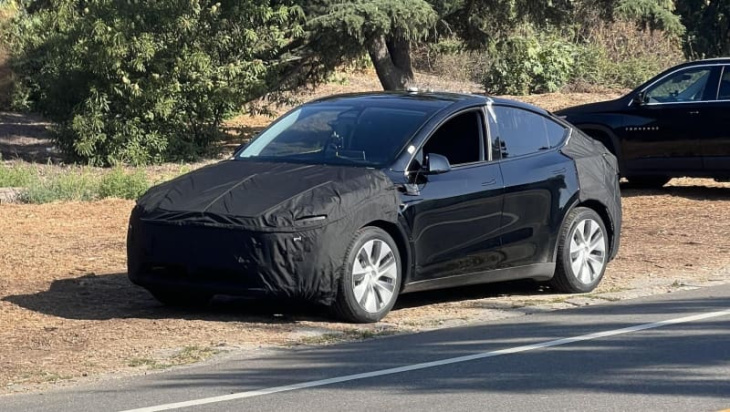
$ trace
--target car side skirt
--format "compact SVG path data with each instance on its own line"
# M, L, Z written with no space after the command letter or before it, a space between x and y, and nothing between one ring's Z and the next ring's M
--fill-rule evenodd
M480 284L494 283L499 282L523 279L533 279L539 281L548 281L554 276L556 264L552 263L540 263L521 266L510 268L499 269L476 273L413 282L406 284L401 293L406 293L438 289L450 288Z

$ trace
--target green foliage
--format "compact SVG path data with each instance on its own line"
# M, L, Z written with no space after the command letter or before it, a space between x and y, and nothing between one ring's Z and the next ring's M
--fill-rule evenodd
M726 0L677 0L677 11L681 17L683 23L687 28L685 47L687 54L691 57L718 57L730 55L730 3Z
M684 33L685 29L678 15L674 13L675 9L674 0L618 0L614 7L614 13L616 17L622 20L633 21L637 22L640 26L649 28L653 30L661 30L673 35L680 35Z
M404 0L400 1L384 0L355 0L344 2L330 2L318 1L310 2L309 11L315 15L309 21L307 27L315 33L320 38L328 38L332 40L336 40L340 43L355 42L361 45L374 36L381 35L387 36L392 35L410 40L418 40L423 39L430 33L437 21L438 16L426 0Z
M135 199L142 195L154 182L142 168L127 172L121 168L116 168L109 170L103 170L87 167L73 167L59 169L53 166L33 166L20 162L0 164L0 187L21 187L20 200L26 203L47 203L59 201L89 201L107 198ZM173 178L187 172L189 167L181 167L156 178L154 183Z
M490 93L520 95L535 93L555 92L564 86L571 78L571 71L574 64L575 46L556 35L537 35L530 31L526 31L524 35L509 37L498 42L496 46L496 58L488 71L484 82L486 91Z
M679 63L683 60L680 43L677 37L662 31L639 29L631 22L619 21L609 24L601 23L592 28L577 44L577 53L571 83L600 85L610 87L634 88L663 70Z
M0 109L8 109L10 102L10 95L13 84L13 76L8 63L8 34L11 29L12 20L13 16L17 13L18 9L16 2L12 0L0 0Z
M135 1L95 0L30 0L25 2L26 10L15 19L13 33L14 71L22 74L13 100L16 108L40 111L59 124L54 134L57 145L71 158L97 165L125 163L139 164L193 158L203 153L219 137L222 120L240 111L246 102L267 92L280 71L279 50L302 33L297 23L302 14L298 7L272 6L270 1L200 0Z
M20 199L25 203L33 203L37 204L48 203L59 201L89 201L97 199L98 187L98 181L87 169L80 169L69 172L61 173L41 179L26 188L20 195Z
M589 85L604 87L633 88L665 69L681 62L683 58L677 38L665 32L640 29L633 22L619 21L609 24L601 23L578 36L566 33L537 32L528 28L521 29L518 36L509 37L497 43L495 50L491 53L494 57L484 79L485 88L489 93L520 95L534 93L554 92L567 87L581 87Z
M24 187L29 185L38 180L38 174L36 170L28 165L20 163L15 163L11 164L4 164L0 165L0 188L7 187Z
M98 197L103 198L110 198L108 197L127 199L137 199L150 187L150 183L145 173L140 170L130 173L128 173L121 169L116 168L103 176L99 182Z

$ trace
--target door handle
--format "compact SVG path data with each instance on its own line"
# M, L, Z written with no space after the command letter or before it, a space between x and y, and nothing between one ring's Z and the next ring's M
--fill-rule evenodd
M487 181L481 183L481 186L490 186L496 184L497 180L495 179L491 179Z
M558 175L563 174L567 172L567 170L566 168L562 168L560 169L556 169L551 171L552 174L554 175Z
M700 112L697 110L693 110L695 111L689 111L688 114L693 115L698 115Z

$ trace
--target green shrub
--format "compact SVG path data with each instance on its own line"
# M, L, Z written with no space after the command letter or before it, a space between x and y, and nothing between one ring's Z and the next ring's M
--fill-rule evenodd
M145 173L139 170L129 173L117 168L106 174L102 177L99 185L98 196L101 198L109 198L136 199L140 196L150 187L150 183Z
M33 203L38 204L49 203L57 201L90 201L98 198L99 184L99 179L92 175L86 168L75 168L67 172L51 175L29 186L20 194L20 200L26 203Z
M638 28L633 22L617 21L609 23L599 23L586 30L577 42L576 57L571 82L594 84L608 87L633 88L667 68L684 61L679 38L666 32Z
M12 186L23 187L20 196L21 202L40 204L61 201L91 201L107 198L136 199L144 193L151 185L150 180L143 169L127 172L120 168L109 170L103 170L87 167L75 167L60 169L48 169L43 173L39 173L39 168L17 164L16 165L0 167L0 184L8 180L3 180L5 176L16 176ZM167 176L167 180L174 176Z
M490 93L520 95L535 93L555 92L561 89L570 79L574 62L575 46L567 40L554 34L542 34L538 35L530 29L526 29L521 32L508 37L497 42L496 47L495 59L487 72L484 82L486 91Z
M222 121L239 111L247 101L268 91L280 66L274 58L282 47L302 33L297 24L301 11L298 7L274 6L268 1L205 0L131 1L101 0L25 0L25 7L14 19L11 32L14 72L19 74L13 98L14 108L39 111L59 124L54 133L55 142L64 153L74 160L96 165L112 165L121 163L142 164L167 160L185 160L200 156L219 137Z
M681 62L683 58L678 37L656 30L641 29L631 22L619 21L608 23L599 22L588 28L583 28L574 34L570 32L558 33L547 32L537 33L529 27L524 27L496 43L491 64L484 78L485 89L490 93L520 95L534 93L555 92L567 87L575 89L585 85L592 85L604 88L633 88L665 69Z
M30 185L38 180L38 174L36 170L28 165L18 164L0 164L0 188L7 187L25 187Z

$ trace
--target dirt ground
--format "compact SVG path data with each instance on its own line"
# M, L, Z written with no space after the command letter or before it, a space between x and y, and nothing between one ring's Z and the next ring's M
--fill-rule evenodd
M555 295L526 281L401 296L395 310L380 324L359 326L331 322L323 308L268 302L222 299L202 310L178 310L161 307L145 290L134 286L126 279L125 242L127 220L134 202L120 200L39 205L0 204L0 394L37 389L52 383L71 382L103 376L150 372L203 360L220 352L329 343L349 339L361 339L383 334L411 332L487 320L685 289L701 285L726 282L730 267L730 185L697 179L674 179L666 189L647 191L624 189L624 224L622 248L598 290L588 295ZM591 95L583 94L533 96L523 99L552 110L569 105L619 96L619 91ZM373 80L359 78L344 84L329 85L311 95L377 88ZM0 123L0 143L24 147L23 139L43 138L16 133L3 135ZM270 118L238 118L233 127L255 129L265 125ZM8 114L0 116L0 122L38 127L39 119L24 119Z

